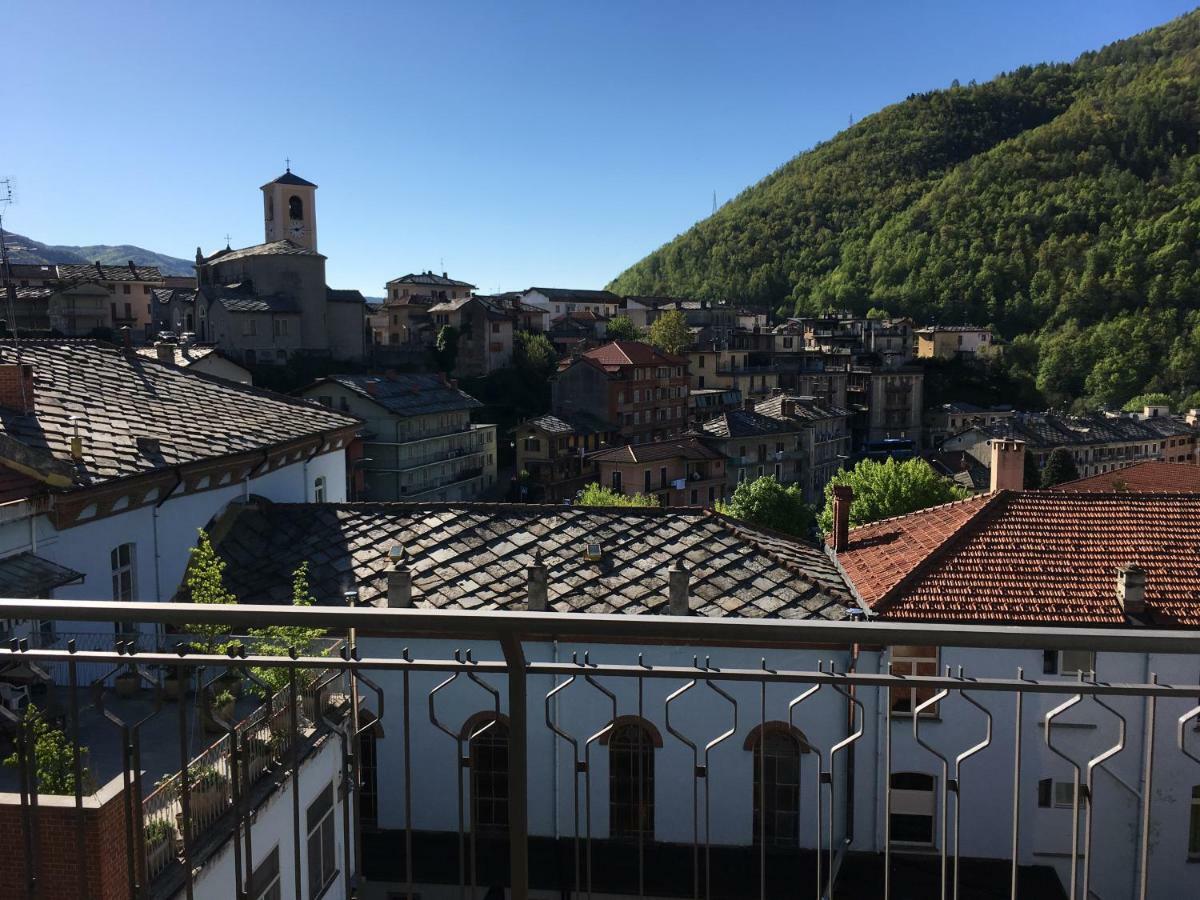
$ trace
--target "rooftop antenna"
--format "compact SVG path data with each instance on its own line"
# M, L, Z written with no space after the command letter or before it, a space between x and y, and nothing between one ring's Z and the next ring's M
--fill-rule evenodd
M717 209L717 198L715 188L712 197L712 214L716 215Z
M9 325L11 329L17 361L20 362L20 346L18 340L15 311L15 293L3 224L3 213L14 201L13 183L11 178L0 179L0 282L3 286ZM21 380L22 392L24 392L24 382Z
M853 127L854 122L854 118L853 114L849 114L849 121L848 125Z

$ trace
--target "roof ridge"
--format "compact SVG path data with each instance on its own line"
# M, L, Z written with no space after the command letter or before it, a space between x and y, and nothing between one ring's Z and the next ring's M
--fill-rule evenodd
M982 523L986 513L989 523L1007 506L1013 497L1021 495L1022 491L1001 490L982 495L986 498L975 512L933 549L925 555L870 606L874 613L884 612L900 594L922 579L948 555L976 532L976 526ZM953 504L942 504L928 509L942 508Z
M977 494L908 512L876 520L856 526L850 529L850 534L866 528L873 528L882 524L918 516L933 511L980 501L984 498L988 498L998 492L986 492L988 493Z

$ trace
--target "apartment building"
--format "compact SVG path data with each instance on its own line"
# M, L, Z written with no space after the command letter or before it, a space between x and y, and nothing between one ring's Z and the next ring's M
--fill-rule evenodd
M915 334L917 341L916 354L918 358L931 359L952 359L958 357L970 357L990 351L994 345L990 329L968 325L960 326L929 326L916 330Z
M541 311L540 331L548 332L554 318L578 312L590 312L609 319L621 313L622 301L620 297L606 290L572 289L541 287L532 287L518 294L518 302L523 306Z
M661 506L699 506L712 507L717 500L725 499L727 490L726 461L722 454L704 445L698 438L689 436L681 439L608 448L592 454L589 458L597 467L598 483L618 493L642 494L654 497Z
M850 410L834 406L825 406L814 398L779 392L755 405L755 412L778 420L801 425L795 480L800 484L806 501L815 505L823 505L825 485L845 466L851 454L850 424L853 414Z
M88 337L96 329L117 329L129 326L136 341L150 340L156 330L153 316L154 290L164 286L164 278L156 266L140 266L130 261L123 265L108 265L97 262L89 264L10 264L8 275L15 288L18 307L16 311L16 325L36 332L57 331L67 336Z
M779 386L780 372L765 356L748 350L731 347L728 342L712 341L690 347L685 351L691 375L691 387L698 390L707 389L738 390L744 398L768 395Z
M596 467L589 455L613 443L618 435L611 424L585 413L577 413L570 421L548 414L523 422L511 431L514 437L519 500L530 502L558 502L571 499L589 483L596 480Z
M343 374L320 379L300 392L301 396L364 420L362 483L361 499L374 501L415 500L458 500L482 497L495 490L497 473L496 425L471 423L471 411L483 405L440 374L392 374L378 376Z
M910 443L913 450L921 447L924 381L924 371L918 366L889 369L855 366L849 369L847 381L847 406L855 409L857 414L852 422L852 441L855 453L866 452L894 441Z
M647 443L678 437L688 428L688 360L669 355L641 342L615 341L562 361L552 381L552 414L568 420L579 413L587 413L601 417L614 428L623 441L633 444Z
M432 334L437 335L443 327L453 328L457 334L454 374L461 377L484 376L511 365L513 350L513 318L508 309L488 298L472 296L437 302L428 308L427 313L432 321Z
M948 437L975 425L995 425L1011 418L1015 414L1012 406L1007 404L986 407L963 401L956 401L926 410L923 417L925 446L937 447Z
M428 309L436 303L455 302L471 297L476 289L474 285L451 278L444 271L440 276L430 271L419 273L410 273L391 280L385 286L385 298L378 314L378 344L391 347L432 347L437 333Z
M777 418L758 412L756 400L746 399L742 409L725 412L700 425L700 433L706 445L722 454L726 459L727 493L732 494L738 484L764 476L771 476L784 485L801 481L804 468L802 458L805 446L805 424L795 417Z

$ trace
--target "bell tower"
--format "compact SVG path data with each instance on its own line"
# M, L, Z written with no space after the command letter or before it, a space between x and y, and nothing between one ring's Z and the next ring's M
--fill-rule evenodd
M286 239L306 248L317 251L315 200L316 185L292 173L290 162L284 174L262 186L264 205L264 235L267 243Z

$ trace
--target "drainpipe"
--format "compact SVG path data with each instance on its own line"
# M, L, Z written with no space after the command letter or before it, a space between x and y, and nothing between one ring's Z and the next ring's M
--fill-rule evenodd
M152 510L152 526L155 586L155 602L162 602L161 589L161 558L158 531L159 508L170 498L183 482L181 468L175 468L176 481L172 486L154 506ZM166 626L160 624L155 627L156 634L161 638Z
M261 471L265 469L269 460L269 449L264 449L262 457L262 462L257 466L251 468L243 480L243 499L248 501L250 492L249 487L250 480L258 475Z

